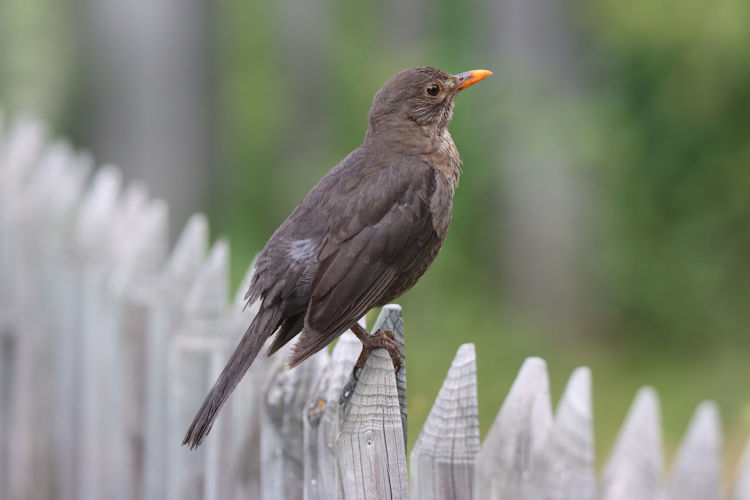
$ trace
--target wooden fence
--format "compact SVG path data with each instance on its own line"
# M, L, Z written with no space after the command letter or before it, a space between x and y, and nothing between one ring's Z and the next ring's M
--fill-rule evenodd
M361 345L348 331L330 353L323 351L291 371L284 365L285 353L257 360L234 394L205 443L193 452L179 444L202 399L255 311L244 311L242 298L251 270L234 298L228 297L228 248L223 239L208 247L208 226L202 215L192 217L170 253L167 234L167 207L136 183L124 186L118 169L108 166L93 171L91 160L60 142L49 142L38 123L22 119L0 131L0 498L9 500L254 499L408 498L419 499L468 499L673 500L750 499L750 452L746 451L727 495L721 493L721 435L718 410L711 401L699 404L670 472L664 474L658 398L653 388L640 389L600 477L595 476L591 375L587 368L575 369L553 414L545 362L537 358L526 359L483 444L479 435L474 345L461 345L406 465L406 367L394 377L391 359L381 350L373 352L357 383L349 376ZM400 307L386 306L375 324L393 330L404 345Z

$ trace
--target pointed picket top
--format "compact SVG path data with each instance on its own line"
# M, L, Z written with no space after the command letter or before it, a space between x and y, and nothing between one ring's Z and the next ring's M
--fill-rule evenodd
M535 459L541 450L553 421L551 407L548 375L545 361L535 356L526 359L481 447L477 460L475 485L477 493L474 498L489 499L511 498L520 499L533 498L530 489L533 483L532 471Z
M112 257L112 272L110 279L116 291L122 292L133 271L134 254L140 242L139 228L142 224L148 201L148 191L143 183L132 182L127 185L116 210L114 218L111 222L112 226L108 243L109 247L109 253Z
M146 207L149 200L149 194L146 185L141 182L135 181L127 184L124 190L113 221L111 222L115 225L111 243L114 248L113 252L126 252L132 243L128 241L130 236L132 236L141 223L141 217Z
M214 320L221 318L226 310L228 299L228 270L229 248L226 239L219 239L212 248L205 262L198 271L196 276L185 297L185 307L191 317Z
M0 190L6 190L6 195L12 195L16 193L18 188L30 174L38 157L42 150L46 134L46 127L40 122L27 117L20 117L12 124L0 151Z
M169 218L169 210L166 201L159 199L152 199L146 208L144 215L143 225L141 229L141 246L139 246L139 269L143 269L150 273L154 272L156 267L157 269L166 261L169 244L169 232L168 228Z
M57 193L64 188L66 181L65 173L72 156L72 152L67 144L61 141L56 141L44 149L38 162L37 167L31 174L29 180L22 189L22 196L24 201L34 212L33 217L37 220L36 227L40 227L39 223L44 224L58 215L56 203L58 197Z
M81 153L77 154L70 149L59 173L55 171L48 177L48 186L45 191L48 195L49 202L53 205L54 209L50 210L50 220L61 229L65 229L69 223L73 210L80 202L87 181L93 169L93 161L89 155Z
M408 483L405 446L403 435L401 412L391 358L384 349L375 349L370 354L352 394L343 409L343 423L336 442L337 468L336 474L338 498L360 498L365 499L388 498L397 499L408 498Z
M372 328L372 334L379 329L386 331L392 331L396 340L402 345L404 344L404 335L402 315L402 309L400 305L396 304L388 304L383 306Z
M74 241L79 252L93 260L99 261L106 260L109 256L107 252L110 248L109 243L109 235L113 229L111 222L117 210L122 182L122 176L120 170L113 166L103 166L96 173L85 195L80 208L74 231Z
M666 488L666 500L718 500L720 496L721 466L721 426L718 408L713 401L704 401L697 408L690 423L676 456Z
M62 142L56 142L46 150L44 159L40 164L34 176L31 196L35 198L42 216L55 232L68 232L74 210L81 202L86 185L93 168L93 162L89 155L74 152L69 144Z
M89 156L73 152L68 144L61 143L55 152L50 151L45 165L39 168L37 191L34 195L38 201L39 207L46 222L50 228L58 234L62 233L67 237L74 220L76 209L80 204L93 168L93 162Z
M658 396L652 387L645 387L639 390L630 409L617 439L611 455L604 468L599 496L603 500L639 500L654 499L659 494L663 469L663 460L661 423Z
M195 279L202 264L208 248L208 222L204 214L198 213L190 217L186 224L166 262L163 277L163 292L169 297L173 297L176 302L183 306L183 294L190 288Z
M587 367L578 367L572 374L558 406L554 423L539 458L538 467L535 472L536 483L540 488L537 499L559 499L594 500L596 489L592 400L591 395L591 373Z
M123 253L113 276L113 282L116 289L124 292L128 287L130 296L137 300L145 300L149 297L153 297L168 250L168 210L167 205L162 199L146 200L138 212L133 225L130 229L130 240Z
M439 499L472 499L474 495L474 470L475 462L480 446L475 348L473 344L463 344L459 348L411 454L412 499L418 500Z
M732 492L731 500L750 500L750 438L746 443L736 474L736 476Z
M61 221L69 218L71 214L70 207L59 204L60 194L66 191L65 187L76 180L67 178L66 172L72 153L66 144L58 141L45 148L40 154L33 168L25 181L16 187L10 198L13 202L8 209L17 231L15 238L22 238L34 247L41 248L40 244L30 243L46 237L43 246L48 248L60 241L61 234L52 230L55 226L59 227Z

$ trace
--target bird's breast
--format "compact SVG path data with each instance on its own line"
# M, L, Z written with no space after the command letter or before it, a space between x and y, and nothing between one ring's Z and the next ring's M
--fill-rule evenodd
M435 187L430 201L430 205L433 227L441 243L445 239L452 215L452 206L455 187L445 176L441 171L436 170L435 175Z

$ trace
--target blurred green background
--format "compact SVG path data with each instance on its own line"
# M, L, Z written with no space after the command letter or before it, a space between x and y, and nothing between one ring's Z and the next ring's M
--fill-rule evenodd
M170 202L173 238L192 211L207 211L215 235L227 235L231 243L234 286L274 229L325 172L362 141L372 94L393 74L409 66L432 65L454 73L477 68L490 68L496 75L460 95L450 129L464 160L464 172L455 198L453 223L442 253L423 280L403 298L409 379L409 434L412 445L459 344L473 341L477 346L481 427L486 432L525 356L537 355L547 359L555 402L573 368L583 364L592 367L598 461L605 459L637 388L652 384L661 397L667 456L671 458L696 404L706 398L720 403L727 463L734 466L750 429L750 343L748 339L750 279L750 4L741 0L652 2L518 0L356 3L339 0L222 1L213 3L133 0L7 0L0 5L0 104L8 114L32 112L48 120L56 132L91 150L100 163L115 162Z

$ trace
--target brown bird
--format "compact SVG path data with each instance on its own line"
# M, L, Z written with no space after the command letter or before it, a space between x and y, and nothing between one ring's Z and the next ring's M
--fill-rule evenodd
M411 288L435 259L445 239L452 212L452 201L461 170L461 159L446 127L451 118L457 93L492 74L486 70L475 70L453 75L432 67L417 67L397 73L375 94L369 115L369 123L363 143L324 176L272 235L257 259L255 270L246 298L249 304L261 300L259 310L198 412L183 441L192 448L200 444L209 431L220 409L245 373L268 338L276 332L267 354L272 354L301 332L288 361L292 368L329 344L345 331L350 328L364 344L358 365L362 365L370 349L381 346L387 348L397 369L401 362L398 346L389 333L378 331L371 335L356 322L369 310L389 303Z

